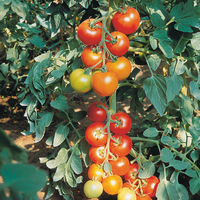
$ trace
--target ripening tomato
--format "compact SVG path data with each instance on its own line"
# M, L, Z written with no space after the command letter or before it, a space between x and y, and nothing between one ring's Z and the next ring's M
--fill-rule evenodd
M106 193L110 195L115 195L119 193L119 192L122 188L123 182L121 177L117 175L113 175L109 176L108 175L105 179L104 177L102 184L103 184L103 188Z
M104 161L106 157L106 150L105 145L97 147L95 146L91 146L90 150L89 151L89 156L92 161L97 164L102 164Z
M87 110L87 114L89 119L94 122L104 122L107 118L107 114L105 109L101 107L98 106L102 105L107 109L108 109L107 105L101 102L94 102L91 104L90 105Z
M93 89L98 95L103 96L109 96L113 94L116 90L118 86L118 79L116 75L112 72L103 72L105 73L99 72L97 72L93 74L92 79L92 85Z
M157 188L160 181L159 180L156 176L152 176L144 180L148 183L144 185L142 185L143 194L147 194L151 197L155 197Z
M81 57L83 64L87 67L92 67L95 66L95 67L92 69L96 69L101 68L103 63L99 61L102 61L103 55L103 51L102 49L99 51L97 53L94 47L93 48L89 46L87 46L83 49ZM95 65L98 63L99 63L96 67Z
M138 28L140 23L140 16L138 12L135 8L132 7L128 7L125 13L117 11L114 15L112 21L113 27L114 25L115 30L119 31L125 34L131 34L135 32Z
M136 195L134 191L133 191L128 188L122 188L119 192L117 196L117 200L136 200Z
M148 195L144 195L140 196L137 196L137 200L152 200L152 198Z
M111 116L112 121L113 120L117 120L118 122L119 123L111 122L110 125L110 131L115 134L118 135L123 135L129 132L131 128L132 124L132 121L128 114L127 114L123 112L118 112Z
M133 191L135 192L135 193L137 197L140 193L140 190L138 186L134 184L129 182L125 182L125 184L124 182L122 187L124 188L124 187L128 188Z
M88 143L93 146L101 146L107 143L108 136L107 132L107 128L103 129L105 126L105 124L100 122L95 122L91 124L87 127L87 128L85 132L85 137Z
M89 179L93 180L97 180L101 182L103 181L104 170L101 168L100 167L98 164L93 164L89 167L88 171L88 175Z
M96 180L92 181L94 180L91 180L87 181L84 185L84 189L83 187L85 195L89 198L96 198L100 196L103 192L103 188L102 183Z
M129 162L128 158L124 156L122 157L118 157L118 158L113 160L109 160L110 165L111 163L112 169L113 174L118 174L116 175L122 176L128 172L130 163Z
M71 87L77 92L80 93L85 93L92 89L91 81L92 77L93 76L85 74L85 71L86 70L78 68L80 69L75 69L70 75L70 79L69 79Z
M136 163L132 163L131 165L130 163L129 170L124 176L124 179L129 182L133 183L137 178L137 174L139 173L138 169L139 171L139 165Z
M130 44L128 37L123 33L118 31L113 31L115 32L111 32L111 36L117 41L113 41L112 43L112 40L109 34L106 38L106 45L109 51L114 55L119 56L123 56L128 51Z
M116 141L112 140L110 142L110 151L115 155L121 156L125 156L128 155L131 150L132 146L132 140L126 135L113 135L113 137L121 143L118 144L114 142Z
M125 79L130 75L132 67L130 61L126 58L122 56L120 58L119 56L116 62L108 61L106 63L108 73L109 72L114 72L117 76L118 77L118 81L121 81Z
M93 23L94 19L87 19L81 23L78 27L77 33L79 38L84 44L89 46L93 46L97 44L101 41L102 35L102 23L100 22L98 22L93 25L90 25Z

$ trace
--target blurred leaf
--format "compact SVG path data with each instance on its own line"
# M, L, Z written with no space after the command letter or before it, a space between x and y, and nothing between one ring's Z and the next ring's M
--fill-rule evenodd
M191 94L192 95L198 100L200 100L200 88L199 90L200 84L199 83L195 81L191 81L189 85Z
M196 127L192 125L192 126L189 127L189 131L193 139L193 141L197 141L199 138L199 132L196 128Z
M173 158L174 154L171 152L172 151L166 148L163 148L160 155L161 156L161 160L164 162L170 162Z
M143 135L146 137L155 137L159 134L158 130L154 127L151 127L147 129L143 132Z
M189 182L190 188L190 190L193 196L194 195L200 190L200 179L198 178L194 178L190 180Z
M18 52L16 48L9 48L7 52L7 56L6 59L12 61L16 60L18 57Z
M53 143L53 147L56 147L63 143L63 142L67 137L69 133L69 129L68 127L61 124L60 124L57 129L54 136Z
M52 107L62 111L66 111L68 108L68 103L63 95L59 95L55 100L50 103L50 104Z
M173 167L177 170L183 170L187 168L188 166L188 164L186 162L178 160L171 160L169 163L169 165Z
M85 118L87 114L87 112L85 111L77 111L79 112L74 112L73 115L73 121L75 122L79 122Z
M148 161L144 163L142 167L142 168L139 169L139 173L138 177L142 179L148 178L152 176L155 172L155 165L151 162Z
M0 7L0 21L3 19L9 10L8 6L1 4Z
M90 146L88 142L86 140L82 140L80 144L80 148L82 156L84 162L86 167L88 167L90 163L91 159L90 161L89 152Z
M11 8L13 11L14 12L21 17L25 19L27 14L25 5L27 4L25 2L23 3L18 0L12 0Z
M153 50L154 50L158 47L157 40L152 36L151 35L149 39L150 43L150 44Z
M104 169L105 173L110 173L112 171L112 167L110 163L106 161L103 166L103 171Z
M42 39L37 35L35 35L28 39L28 41L29 41L34 45L40 48L43 48L43 44Z
M192 37L191 42L192 47L196 50L200 50L200 32L195 33Z
M190 153L190 157L192 158L193 162L196 162L199 158L199 152L194 150Z

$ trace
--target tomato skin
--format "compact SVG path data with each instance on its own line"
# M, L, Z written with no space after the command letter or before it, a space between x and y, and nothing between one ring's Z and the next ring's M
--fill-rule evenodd
M111 38L109 34L106 38L106 45L109 51L114 55L119 56L123 56L128 51L130 44L128 37L123 33L118 31L115 31L110 33L114 39L117 39L117 42L113 44L110 42L108 41L111 41Z
M113 94L116 90L118 86L118 79L116 75L112 72L103 72L105 73L99 72L97 72L93 74L92 79L92 86L94 91L100 96L109 96Z
M99 147L93 146L92 145L89 151L89 156L92 161L97 164L102 164L104 161L106 157L106 154L105 145Z
M126 135L113 135L113 137L119 141L120 141L120 144L116 144L113 140L111 140L110 145L110 151L115 155L121 156L125 156L128 155L131 150L132 146L132 140Z
M100 169L100 166L96 164L92 164L89 168L88 171L88 175L89 179L94 180L92 179L97 180L100 182L104 181L103 180L104 171L101 167Z
M110 176L109 176L103 179L103 183L102 181L104 191L108 194L110 195L114 195L118 194L122 187L123 183L122 178L120 176L116 175L112 175Z
M139 187L138 189L136 185L132 184L129 182L124 182L122 187L125 188L123 187L129 188L129 189L134 191L137 197L140 193L140 191Z
M107 131L107 129L103 129L103 126L104 128L105 124L100 122L95 122L91 124L87 127L87 128L85 132L85 137L88 143L93 146L101 146L107 143L108 136Z
M128 158L123 156L124 157L119 157L115 160L109 160L110 165L111 163L112 169L113 174L115 174L121 176L122 176L128 172L130 163L129 162Z
M85 195L89 198L96 198L100 196L103 192L103 187L101 182L97 181L94 181L91 180L87 181L84 185L84 189L83 187Z
M140 16L138 12L135 8L131 7L128 7L126 11L126 13L122 13L118 12L114 14L112 21L112 23L115 29L116 30L128 35L133 33L138 29L140 22Z
M152 200L152 198L148 195L144 195L140 196L137 196L137 200Z
M108 60L106 64L107 68L108 73L109 72L113 72L117 75L118 79L118 81L121 81L125 79L130 75L132 67L130 61L126 58L122 56L120 58L119 56L116 62L109 61Z
M92 46L93 46L97 44L101 41L102 35L102 28L97 27L95 28L91 28L89 24L90 23L95 20L93 19L87 19L81 23L78 27L77 33L79 38L83 44L84 43L85 45ZM101 22L97 22L96 24L95 22L95 26L99 26L102 27L102 23Z
M117 196L117 200L136 200L136 196L135 192L131 190L128 188L122 188L118 194Z
M129 170L124 176L124 179L127 181L132 183L133 182L136 180L139 168L139 165L136 163L132 163L131 165L130 163Z
M98 105L102 105L108 109L107 105L101 102L97 102L99 101L95 102L94 102L91 104L90 105L87 110L87 114L89 119L91 120L89 121L98 122L104 122L107 118L106 110L103 108L99 108Z
M157 187L160 181L159 180L156 176L152 176L144 180L147 181L147 185L142 187L143 193L146 194L147 194L151 197L155 197L156 193Z
M69 79L71 87L77 92L80 93L85 93L92 89L91 81L92 77L93 76L84 74L85 71L86 70L78 68L80 69L75 69L70 75L70 79Z
M102 60L103 52L103 50L101 50L98 52L94 52L94 47L92 50L92 47L88 46L87 46L83 49L81 57L83 64L87 67L92 67ZM96 69L101 68L103 63L102 62L100 63L94 68L92 69Z
M123 135L129 132L131 128L132 124L132 121L128 114L127 114L123 112L118 112L111 116L111 119L114 120L118 120L123 124L119 125L117 123L111 122L110 125L110 131L115 134L118 135Z

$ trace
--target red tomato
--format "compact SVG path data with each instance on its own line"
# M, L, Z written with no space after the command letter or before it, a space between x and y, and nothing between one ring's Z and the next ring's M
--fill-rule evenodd
M137 199L135 200L152 200L152 198L148 195L143 195L141 196L137 196Z
M128 158L123 156L124 157L119 157L115 160L109 160L109 162L111 165L112 166L112 170L113 174L117 174L117 175L121 176L127 173L129 169L129 165L130 165Z
M111 35L114 39L118 40L114 43L111 42L111 38L109 34L106 38L106 45L109 51L114 55L118 56L122 56L128 51L130 44L128 37L123 33L118 31L115 31L111 33Z
M104 108L100 108L99 105L102 105L108 109L107 105L101 102L94 102L88 107L87 114L89 119L94 122L104 122L107 118L106 110Z
M124 156L128 155L131 150L132 146L132 140L126 135L121 135L123 136L117 135L113 135L113 137L119 141L121 142L118 144L117 144L112 140L111 139L110 146L110 151L114 154L120 156Z
M109 61L108 60L106 64L107 68L108 73L109 72L113 72L117 75L118 79L118 81L121 81L125 79L130 75L132 67L130 61L126 58L122 56L123 57L118 57L117 61L115 62Z
M131 128L132 124L132 121L128 114L127 114L123 112L118 112L111 116L112 121L113 120L116 120L122 123L120 124L113 122L110 123L110 131L115 134L118 135L123 135L129 132Z
M88 171L88 175L89 179L93 180L97 180L101 182L103 181L104 170L101 168L100 167L100 166L96 164L93 164L89 167Z
M139 168L139 165L136 163L132 163L131 165L130 163L129 170L124 176L124 179L127 181L132 183L136 180Z
M140 190L139 187L136 186L138 185L132 184L130 182L127 182L123 183L123 187L122 185L123 188L126 187L134 191L137 196L140 194Z
M114 14L112 21L112 23L114 27L116 30L121 32L125 34L131 34L135 32L138 28L140 23L140 16L138 12L135 8L129 7L128 6L125 13L118 12Z
M108 194L113 195L114 195L118 194L122 187L123 183L123 182L121 177L117 175L112 175L110 176L109 176L103 179L103 183L102 181L104 191Z
M104 123L99 122L95 122L91 124L87 127L87 128L85 132L85 137L87 141L90 145L97 146L101 146L107 143L108 136L107 131L107 129L103 129L105 125Z
M144 180L148 183L147 184L142 186L143 193L146 194L147 194L151 197L155 197L158 184L159 184L159 180L156 176L152 176Z
M93 74L92 79L92 85L93 89L98 95L103 96L109 96L113 94L116 90L118 86L118 79L116 75L112 72L107 72L103 73L101 72L97 72Z
M104 161L106 157L106 152L105 145L99 147L93 146L92 145L89 151L89 156L92 161L97 164L102 164Z
M98 27L91 27L90 24L95 20L93 19L87 19L81 23L78 28L77 33L79 38L82 42L83 43L90 46L93 46L97 44L101 41L102 35L102 23L100 22L95 23L94 26L100 26Z
M103 63L99 61L101 61L102 60L103 52L103 50L98 51L100 52L95 52L95 49L89 46L86 46L82 52L81 58L83 63L86 67L91 67L95 66L98 62L100 62L95 68L92 69L96 69L101 68Z

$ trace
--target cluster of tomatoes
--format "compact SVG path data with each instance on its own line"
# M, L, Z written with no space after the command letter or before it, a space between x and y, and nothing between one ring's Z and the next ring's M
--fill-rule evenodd
M151 200L151 197L155 196L156 191L159 180L157 177L153 176L144 180L137 177L139 169L139 165L136 163L130 164L129 160L126 156L128 155L131 150L132 146L132 141L128 135L126 134L130 131L132 122L128 114L122 112L118 112L114 114L110 114L106 104L99 102L94 102L89 106L87 111L88 117L92 122L87 128L85 132L85 137L87 141L91 146L89 153L90 158L94 163L89 167L88 172L88 176L90 180L85 183L84 188L85 195L89 198L99 197L103 191L110 195L117 195L118 200ZM108 123L104 123L106 119ZM123 180L125 181L123 184Z
M130 45L130 42L127 35L132 33L138 29L140 21L140 16L136 9L129 7L125 10L122 10L115 13L112 19L112 24L115 29L116 30L110 33L106 26L107 22L107 18L97 19L88 19L82 22L78 27L77 33L79 38L82 43L86 45L82 52L81 58L84 65L86 69L79 68L74 70L70 75L70 83L72 88L79 93L83 93L87 92L93 88L96 93L101 96L109 96L113 94L116 90L118 86L118 82L124 80L130 75L132 68L130 61L123 55L127 53Z

